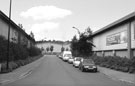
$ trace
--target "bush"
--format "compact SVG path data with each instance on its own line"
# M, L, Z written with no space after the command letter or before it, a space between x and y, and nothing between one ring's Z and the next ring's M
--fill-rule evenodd
M14 61L22 59L26 59L28 56L29 55L26 47L24 47L21 45L14 43L10 42L9 46L10 44L9 49L9 61ZM0 62L5 62L7 59L7 41L4 37L0 36Z
M2 65L1 72L4 73L10 72L15 69L19 67L16 63L12 61L13 62L9 62L9 67L7 71L6 67L6 63L2 63Z
M9 49L9 68L10 69L6 70L7 53L7 43L8 43L6 39L2 36L0 36L0 62L2 65L2 72L9 72L19 67L27 64L39 58L40 57L36 58L38 57L34 58L36 57L28 57L31 56L36 56L40 54L41 54L41 53L40 49L36 48L37 47L32 47L28 49L25 47L19 44L18 44L11 42L10 42L9 46L10 44Z
M42 58L42 55L38 55L40 56L30 57L24 60L13 61L9 62L9 69L7 71L6 67L6 65L7 67L6 62L2 63L2 67L0 72L3 73L7 73L12 71L21 66L23 66L32 62L40 58L41 56Z
M34 47L32 47L28 49L29 53L29 56L36 56L40 54L41 54L41 50L39 48L32 46Z
M105 67L116 70L124 72L135 73L135 57L131 59L125 58L124 56L124 58L117 56L113 57L115 56L98 57L100 56L92 56L94 57L90 57L95 61L96 64L100 66Z

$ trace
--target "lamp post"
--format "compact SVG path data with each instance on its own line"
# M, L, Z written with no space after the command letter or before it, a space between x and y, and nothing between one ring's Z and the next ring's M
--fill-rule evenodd
M80 33L79 29L73 26L72 28L76 29L78 31L79 37L81 33Z
M12 0L10 0L9 15L9 19L8 30L8 38L7 51L7 66L6 66L8 71L9 67L9 54L10 50L9 52L10 45L9 42L10 44L10 30L11 24L10 26L11 22L11 10Z

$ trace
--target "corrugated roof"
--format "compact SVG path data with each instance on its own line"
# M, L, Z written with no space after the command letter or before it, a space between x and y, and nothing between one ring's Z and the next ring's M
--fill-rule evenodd
M106 26L98 30L93 33L93 36L97 35L109 29L110 29L110 28L122 23L132 19L135 19L135 12L133 12L124 17Z

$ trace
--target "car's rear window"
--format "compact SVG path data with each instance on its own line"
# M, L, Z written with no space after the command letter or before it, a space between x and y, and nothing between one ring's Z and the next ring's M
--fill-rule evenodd
M71 57L73 56L71 54L67 54L64 56Z
M89 59L85 59L84 58L83 63L87 63L94 64L94 61Z
M81 58L77 58L74 60L79 61L81 60Z

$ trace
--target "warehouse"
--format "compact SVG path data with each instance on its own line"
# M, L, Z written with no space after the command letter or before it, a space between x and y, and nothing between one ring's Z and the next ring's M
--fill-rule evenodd
M130 14L110 24L93 33L93 43L94 43L96 47L93 47L93 51L94 51L96 55L101 56L117 56L131 58L134 56L135 56L135 12L134 12Z
M6 39L8 39L8 37L9 23L10 23L10 40L9 38L10 42L12 42L17 43L22 45L28 47L28 48L35 45L35 39L26 33L24 30L11 20L12 21L9 21L9 19L7 15L5 15L1 10L0 13L0 36L2 36Z

